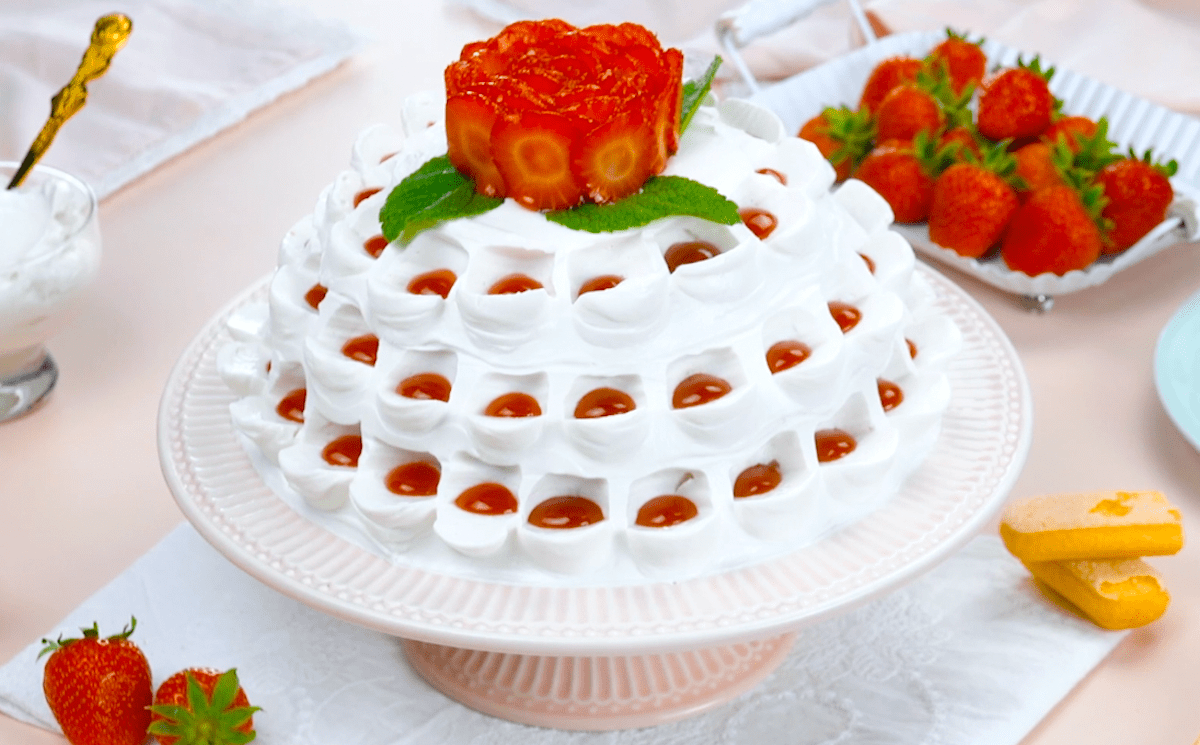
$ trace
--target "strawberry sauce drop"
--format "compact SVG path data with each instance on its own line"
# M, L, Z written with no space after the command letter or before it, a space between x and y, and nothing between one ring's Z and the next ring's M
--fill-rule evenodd
M389 244L386 238L382 235L374 235L366 240L363 245L365 252L373 258L378 258Z
M627 394L617 389L601 387L588 392L579 401L574 411L575 418L580 419L598 418L622 414L632 411L636 408L635 401Z
M893 410L903 402L904 397L902 389L896 383L882 379L878 379L877 384L880 401L885 412Z
M411 497L423 497L436 495L438 484L440 480L440 470L428 462L422 461L413 461L396 467L385 476L385 485L389 492L402 496Z
M690 241L672 244L663 255L670 272L676 271L680 266L713 258L721 253L719 247L709 241Z
M316 310L328 292L327 288L320 284L315 284L304 294L304 299L309 306Z
M843 430L834 428L815 431L815 439L817 456L819 463L828 463L839 459L854 451L857 445L855 438L849 433Z
M847 303L839 301L833 301L828 304L829 311L843 333L847 333L855 327L860 321L862 317L862 313L855 307Z
M771 212L761 209L748 207L739 209L738 213L745 225L761 240L765 240L778 226L778 220Z
M774 344L766 351L766 359L769 370L774 374L792 368L807 359L811 354L811 349L804 343L794 340L784 340Z
M769 168L761 168L755 172L759 174L771 176L778 180L780 184L786 185L787 181L786 176L777 170Z
M635 521L637 525L650 528L665 528L680 524L697 516L698 510L694 502L684 496L673 494L657 496L649 500L639 508Z
M304 410L306 402L306 388L300 388L291 391L282 398L276 408L276 413L284 419L298 423L304 423Z
M600 522L604 519L603 511L595 502L585 497L574 495L567 495L548 498L533 508L528 518L528 522L537 527L557 529L577 528Z
M448 401L451 389L451 384L448 379L438 373L419 373L403 379L397 387L395 392L404 397L419 400L435 400L444 402Z
M375 194L380 192L382 188L369 188L360 191L355 194L353 201L354 207L358 207L362 202Z
M687 408L708 403L722 397L731 391L732 387L726 380L712 375L698 373L687 377L677 385L673 393L672 404L675 409Z
M874 261L870 257L862 253L857 254L862 258L868 269L871 274L875 273L876 266Z
M516 498L509 489L500 484L492 482L486 482L470 487L465 490L456 498L455 503L459 508L471 513L483 515L500 515L509 514L517 511L518 503Z
M540 416L542 412L536 399L524 393L516 392L511 392L498 397L488 404L484 412L485 416L508 418L519 418Z
M595 292L610 289L618 285L624 278L618 275L601 275L585 281L580 287L578 294L581 295L588 292Z
M758 464L748 467L739 474L734 483L733 492L735 498L743 498L765 493L774 490L782 481L782 475L777 462L773 461L767 464Z
M349 339L343 346L341 351L343 355L353 360L374 367L377 359L379 344L379 340L373 333Z
M322 458L331 465L356 468L363 448L361 436L357 435L344 435L330 442L322 451Z
M488 294L495 295L515 294L543 288L542 284L535 279L524 274L514 273L501 278L488 289Z
M914 360L918 353L918 349L916 344L911 340L906 338L905 340L908 350L911 359L912 357Z
M423 295L439 295L443 298L447 297L457 278L456 274L448 269L437 269L414 276L407 286L407 291L412 294Z

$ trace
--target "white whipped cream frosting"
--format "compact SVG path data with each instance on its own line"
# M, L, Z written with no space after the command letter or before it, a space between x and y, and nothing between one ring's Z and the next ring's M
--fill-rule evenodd
M404 128L369 127L353 147L352 166L321 194L315 210L284 237L269 297L269 316L255 327L260 308L239 314L236 341L221 355L222 372L241 398L231 407L236 427L258 446L265 474L282 496L370 549L406 562L505 581L632 582L689 576L757 561L817 540L887 500L932 449L950 393L944 368L961 343L957 326L937 312L907 242L889 228L893 217L885 201L859 181L833 188L834 171L811 143L786 135L776 115L738 99L701 106L665 171L709 184L741 206L769 210L779 226L763 241L743 225L725 226L686 216L661 219L641 229L595 234L563 228L509 200L491 212L442 224L372 259L363 243L380 232L379 211L394 185L446 148L440 100L426 96L406 102ZM602 508L603 521L566 531L534 527L525 518L542 499L563 494L585 495ZM491 481L507 485L519 500L518 513L494 517L468 514L453 501L468 486ZM430 462L442 471L436 497L395 496L382 487L389 470L415 460ZM687 495L698 507L698 516L671 529L635 526L638 507L665 492ZM699 407L673 409L674 386L693 373L715 374L733 385L730 394ZM594 419L572 417L582 393L603 385L625 391L637 404L630 413ZM768 494L734 500L731 485L743 468L776 461L784 480ZM438 372L453 383L449 402L407 399L394 392L401 379L419 372ZM525 391L539 401L542 416L519 419L488 418L481 412L496 395ZM818 464L813 432L834 426L856 437L857 450L836 462ZM720 247L721 255L669 272L662 254L673 243L703 239ZM357 469L330 465L319 454L333 436L360 433L365 447ZM790 369L771 375L764 354L773 343L792 338L811 346L811 357ZM412 277L442 267L458 276L447 298L407 293ZM366 333L381 339L376 364L369 367L340 353L344 342ZM516 271L536 278L544 288L507 296L486 294L493 282ZM275 414L276 402L296 386L308 389L303 426ZM862 322L843 335L827 308L836 299L860 309ZM905 401L885 414L876 385L880 377L901 385ZM583 282L606 273L625 277L612 289L579 295ZM318 282L329 290L317 312L303 298ZM356 194L380 188L355 207ZM785 174L784 184L760 168Z
M72 302L97 274L100 260L100 240L93 213L95 203L82 184L61 178L52 171L38 168L17 190L0 189L0 356L39 345L53 334Z

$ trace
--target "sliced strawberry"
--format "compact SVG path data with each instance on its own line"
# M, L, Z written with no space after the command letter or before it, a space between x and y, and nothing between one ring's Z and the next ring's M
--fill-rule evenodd
M477 95L467 93L448 98L446 106L446 123L449 160L456 168L475 180L476 191L487 196L502 197L506 194L503 179L493 160L490 141L497 115L490 102Z
M583 184L575 175L571 167L571 153L579 134L578 127L567 118L556 114L528 111L517 117L498 120L491 133L491 154L503 179L508 195L529 209L564 209L577 205L584 193Z
M584 184L588 196L597 203L612 202L636 192L648 178L654 174L656 147L653 125L638 116L624 116L601 127L576 142L572 160L576 175Z

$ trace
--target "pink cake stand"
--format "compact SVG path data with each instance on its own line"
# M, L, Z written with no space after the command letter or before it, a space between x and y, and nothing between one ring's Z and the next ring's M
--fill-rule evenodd
M961 329L965 346L949 367L953 395L935 451L892 500L875 512L810 546L751 566L676 582L573 586L502 583L441 573L383 557L290 505L266 485L232 427L227 408L235 397L217 373L216 354L230 339L225 323L235 311L266 298L266 280L249 289L213 318L181 356L165 388L159 415L159 450L165 478L183 513L203 536L234 563L269 586L335 617L401 637L410 662L432 686L468 706L516 722L566 729L607 730L661 724L698 714L748 691L785 659L801 627L846 611L914 579L954 552L995 515L1021 469L1031 440L1031 398L1018 356L994 320L958 286L920 264L940 306Z

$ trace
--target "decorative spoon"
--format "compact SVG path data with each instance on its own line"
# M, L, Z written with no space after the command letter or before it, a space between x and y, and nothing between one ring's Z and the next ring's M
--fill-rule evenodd
M106 72L114 56L125 44L132 29L132 21L124 14L112 14L100 18L95 24L90 43L72 79L52 98L50 115L7 187L13 189L20 185L28 173L49 147L61 126L84 106L87 96L86 84Z

